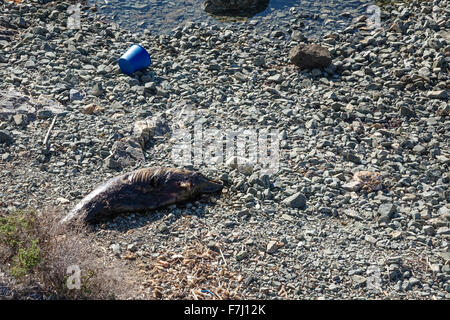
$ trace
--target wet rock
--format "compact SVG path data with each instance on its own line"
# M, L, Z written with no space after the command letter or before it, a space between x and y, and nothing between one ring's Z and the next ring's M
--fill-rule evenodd
M233 0L206 0L203 4L203 8L207 13L216 14L220 14L241 15L248 16L253 15L264 10L269 5L269 0L241 0L237 1Z
M327 67L331 64L332 60L329 50L326 48L317 44L301 44L291 49L289 55L290 61L295 65L302 69L306 69L323 68Z

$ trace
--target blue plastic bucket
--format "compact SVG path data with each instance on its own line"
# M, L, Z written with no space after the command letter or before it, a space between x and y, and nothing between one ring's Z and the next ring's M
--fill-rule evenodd
M126 74L130 75L136 71L143 69L149 66L151 63L150 55L148 53L141 45L134 44L119 58L118 62L120 69Z

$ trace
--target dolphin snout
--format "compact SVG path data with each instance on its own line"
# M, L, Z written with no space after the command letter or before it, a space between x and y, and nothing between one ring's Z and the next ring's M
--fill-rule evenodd
M196 177L193 182L195 190L198 193L215 193L221 191L223 188L223 184L220 183L209 179L201 175L200 175Z

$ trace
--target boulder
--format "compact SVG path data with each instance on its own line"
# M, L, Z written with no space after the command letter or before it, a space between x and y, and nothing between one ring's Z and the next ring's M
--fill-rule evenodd
M289 56L292 63L302 69L326 68L332 63L332 59L330 53L328 49L317 44L301 44L291 49Z
M160 114L158 114L153 117L149 117L143 120L140 120L134 123L133 134L143 148L148 141L155 136L163 136L170 131L170 129L165 118Z
M296 208L303 209L306 207L306 202L307 200L305 196L300 192L299 192L290 196L282 201L284 204L292 208Z
M17 115L17 120L33 121L39 118L45 118L46 115L51 114L49 116L66 114L65 107L55 100L42 96L36 99L23 93L17 91L13 89L8 90L0 90L0 119L7 120Z
M213 14L236 15L240 16L241 15L250 16L265 10L270 2L269 0L205 0L203 4L203 8L205 12Z
M131 167L135 165L140 163L144 163L145 157L142 149L138 141L133 137L126 137L114 143L111 149L110 156L105 160L105 164L110 168L122 168Z

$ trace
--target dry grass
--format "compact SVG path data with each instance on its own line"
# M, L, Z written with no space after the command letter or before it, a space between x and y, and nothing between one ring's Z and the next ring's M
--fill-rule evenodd
M75 225L60 224L61 214L53 209L43 211L39 213L22 211L6 214L0 214L0 261L3 270L14 279L7 285L16 291L30 291L25 288L37 287L40 295L47 299L111 299L127 291L125 277L121 273L122 268L117 261L109 261L104 252L99 250L85 226L81 224ZM77 266L80 272L80 289L71 289L68 280L72 273L68 273L68 267Z
M228 267L224 258L220 253L213 251L199 242L191 244L185 248L182 253L165 252L161 251L156 259L149 260L148 264L142 263L140 265L141 272L145 275L147 279L144 284L153 294L153 299L165 299L218 300L241 299L245 298L240 293L242 277L238 273L231 270Z
M354 174L354 180L359 181L362 185L362 189L366 190L367 192L371 192L381 190L383 186L382 183L382 178L381 174L377 172L365 171L359 171Z

